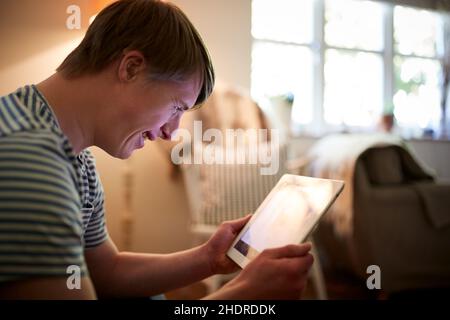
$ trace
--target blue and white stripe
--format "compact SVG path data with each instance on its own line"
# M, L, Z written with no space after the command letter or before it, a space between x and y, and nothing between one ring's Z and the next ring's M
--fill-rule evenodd
M67 138L61 131L56 118L47 102L35 86L26 86L0 99L0 282L15 280L32 276L65 276L68 265L79 265L85 275L87 271L84 259L84 249L99 246L107 237L105 222L103 189L95 168L94 158L87 149L76 156Z

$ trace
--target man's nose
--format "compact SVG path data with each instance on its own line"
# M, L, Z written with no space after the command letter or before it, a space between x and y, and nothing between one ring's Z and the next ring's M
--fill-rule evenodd
M168 124L164 124L160 129L159 136L161 139L167 140L170 140L171 138L172 131L170 129L167 125Z
M180 121L179 120L168 122L161 127L160 130L160 138L164 139L165 140L170 140L173 133L179 126Z

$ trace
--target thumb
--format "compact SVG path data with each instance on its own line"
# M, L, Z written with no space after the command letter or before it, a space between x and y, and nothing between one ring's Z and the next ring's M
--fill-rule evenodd
M229 221L228 223L231 228L233 233L237 234L246 224L251 218L253 214L249 214L244 217L236 220Z
M300 244L298 245L292 244L281 247L268 249L265 250L266 254L271 257L276 259L283 258L291 258L303 256L307 254L311 249L311 243L306 243Z

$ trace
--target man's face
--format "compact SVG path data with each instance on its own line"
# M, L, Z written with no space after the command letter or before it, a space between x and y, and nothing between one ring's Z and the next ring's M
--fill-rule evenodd
M98 145L112 156L123 159L128 158L134 150L142 148L146 139L154 140L158 138L169 140L174 130L178 128L181 117L184 112L193 106L199 94L200 86L195 76L184 82L154 81L150 82L141 76L138 80L116 87L112 93L114 97L111 108L112 117L108 117L113 122L103 124L103 129ZM105 132L107 127L109 131Z

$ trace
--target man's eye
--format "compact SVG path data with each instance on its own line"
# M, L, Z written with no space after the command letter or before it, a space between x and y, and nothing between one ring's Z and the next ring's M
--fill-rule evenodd
M174 109L174 114L179 112L183 112L184 110L184 108L179 106L175 106Z

